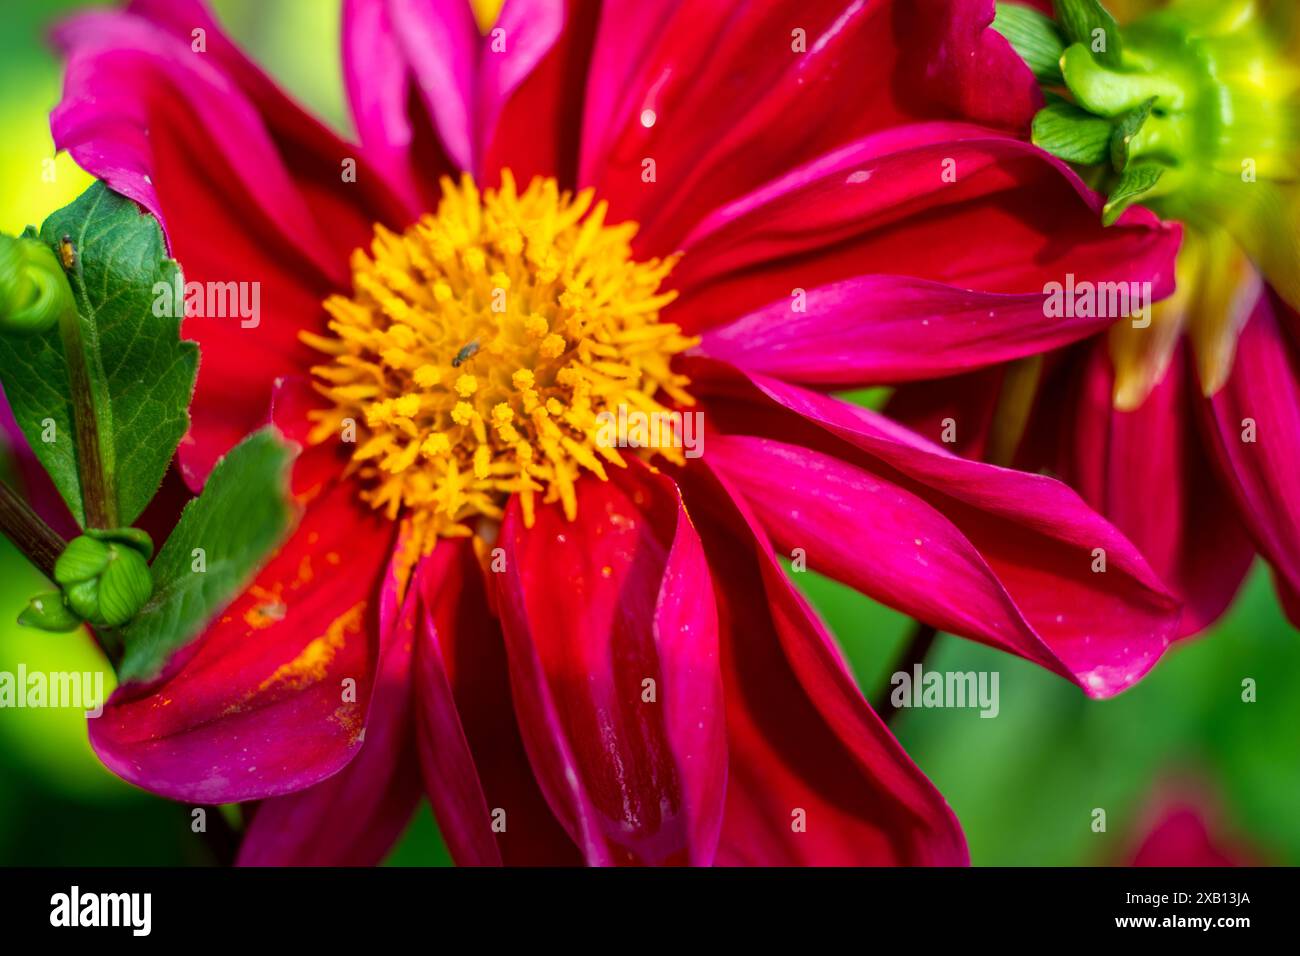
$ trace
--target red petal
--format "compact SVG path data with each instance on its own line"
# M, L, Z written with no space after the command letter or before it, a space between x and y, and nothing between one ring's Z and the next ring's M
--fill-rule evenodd
M1003 383L1003 367L994 367L938 380L903 384L891 394L884 410L888 417L906 425L909 429L935 443L943 443L953 452L967 458L983 460ZM946 433L953 440L944 441Z
M300 527L256 579L191 648L171 662L168 676L147 687L124 686L113 695L102 717L90 723L90 740L105 765L128 781L172 799L213 803L244 801L294 792L330 776L348 763L360 746L377 648L379 582L392 551L393 527L357 502L352 484L343 481L307 507ZM355 680L356 702L343 701L343 680Z
M687 228L716 207L806 161L870 132L913 120L961 115L982 122L1010 119L1012 128L1023 127L1039 101L1033 79L1003 39L986 29L993 16L993 0L972 3L953 0L814 0L797 5L736 0L703 4L647 5L631 1L606 4L591 63L580 179L610 201L614 221L629 218L643 223L642 244L659 252L671 252ZM656 161L657 183L642 182L642 163L648 157Z
M508 566L500 586L500 602L521 731L535 771L552 807L590 863L710 863L716 846L726 768L716 629L709 575L698 540L671 482L637 467L606 483L591 479L579 482L577 521L567 522L556 506L539 507L534 527L525 529L515 501L500 532Z
M752 517L715 482L691 469L686 480L692 511L698 516L718 599L730 763L722 839L716 862L726 865L812 865L965 864L968 860L964 838L949 807L870 708L849 673L836 644L780 568Z
M1150 669L1171 640L1181 609L1130 542L1063 484L1045 477L961 459L869 410L754 375L750 380L768 399L808 421L782 414L764 415L762 400L729 410L723 401L711 403L714 422L725 432L773 436L845 461L855 481L907 493L894 506L906 510L917 506L912 495L933 507L931 556L924 535L895 543L912 550L908 562L894 568L902 586L914 576L971 566L962 543L945 530L945 518L975 550L1009 600L1008 614L995 614L997 601L983 601L978 615L950 605L940 586L927 606L902 606L933 624L1018 653L1071 677L1092 696L1109 696L1131 685ZM764 479L751 481L755 507L781 544L801 545L799 518L802 496L796 491L781 495L781 476L791 472L758 466ZM890 581L852 534L834 536L830 531L820 537L824 571L870 594ZM718 388L745 395L723 369L692 365L699 396ZM1093 573L1097 548L1105 551L1106 573ZM831 443L811 422L842 441ZM825 504L833 509L836 495L828 494Z
M412 591L398 614L396 607L404 573L397 557L390 564L381 601L381 637L378 663L365 724L365 740L353 760L338 773L303 791L261 802L257 807L240 848L237 864L259 866L371 866L379 863L403 831L421 797L415 752L411 666L418 616L418 597Z
M485 132L488 137L484 167L488 181L494 181L502 168L511 168L519 182L526 183L534 176L554 176L565 189L576 185L578 156L582 130L582 108L587 69L598 21L601 15L599 0L567 0L562 29L544 56L508 96L502 97L501 111L493 128ZM512 28L507 15L518 21L530 15L525 4L506 4L497 25L512 35Z
M1077 403L1055 427L1067 446L1067 459L1058 466L1064 478L1077 488L1088 503L1116 524L1139 548L1155 570L1186 603L1179 636L1195 634L1219 619L1233 600L1254 558L1254 548L1240 521L1231 496L1218 477L1198 431L1194 406L1199 400L1183 354L1175 356L1165 376L1140 408L1131 412L1116 411L1113 404L1113 377L1104 341L1098 341L1084 365Z
M468 541L441 541L419 570L423 614L416 655L420 758L427 792L453 858L459 865L569 865L581 862L581 856L551 812L534 779L520 735L510 691L504 640L485 593L482 570Z
M1300 620L1293 596L1300 590L1300 476L1295 468L1300 454L1300 343L1278 322L1281 314L1300 334L1300 319L1268 293L1260 301L1240 336L1233 370L1227 384L1203 407L1212 448L1237 501L1243 519L1280 580L1287 610L1298 627Z
M960 123L929 123L893 129L856 140L752 191L712 213L683 240L686 255L670 279L683 294L665 316L693 333L766 306L791 305L795 290L813 290L859 276L900 277L899 281L932 282L987 294L1044 297L1048 283L1068 280L1150 282L1152 302L1171 292L1181 229L1163 225L1147 211L1136 208L1109 230L1100 224L1101 198L1089 191L1065 163L1011 136Z

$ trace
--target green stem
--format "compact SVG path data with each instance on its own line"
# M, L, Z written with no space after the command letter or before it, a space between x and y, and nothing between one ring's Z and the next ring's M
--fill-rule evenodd
M7 483L0 481L0 531L18 548L21 553L49 579L53 582L55 564L67 546L67 542L41 519L36 513ZM92 634L116 670L122 659L124 649L121 636L111 629L92 628Z
M43 573L52 580L55 563L66 546L66 541L45 523L8 484L0 481L0 531Z
M59 326L67 363L73 407L78 465L87 528L113 529L118 526L115 490L112 486L112 472L103 458L97 407L107 407L106 401L96 402L90 372L87 366L89 360L80 316L74 308L60 316ZM81 300L86 301L80 258L66 236L63 242L73 261L68 277Z

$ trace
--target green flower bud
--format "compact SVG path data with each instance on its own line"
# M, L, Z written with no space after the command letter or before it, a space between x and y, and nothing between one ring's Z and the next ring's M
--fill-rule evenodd
M91 621L98 615L98 580L94 578L66 586L64 592L68 606L83 619Z
M129 622L151 596L153 584L146 558L152 553L152 542L144 531L129 529L93 530L73 540L55 563L54 578L62 587L67 606L83 619L99 627L119 627Z
M108 565L110 558L109 545L88 536L81 536L71 541L56 562L54 572L55 581L64 587L80 582L96 578Z
M0 235L0 331L20 335L39 334L51 328L64 313L75 309L74 299L66 276L58 259L50 248L38 239Z
M55 591L37 595L30 599L29 604L19 615L18 624L50 632L68 632L74 630L81 625L82 620L70 611L61 592Z
M99 529L87 529L85 535L98 541L117 542L128 545L137 551L147 560L151 558L153 553L153 545L150 537L144 530L129 527L125 528L107 530Z
M137 551L122 548L117 559L111 562L99 579L99 619L110 628L125 625L143 606L152 594L152 579L147 563Z

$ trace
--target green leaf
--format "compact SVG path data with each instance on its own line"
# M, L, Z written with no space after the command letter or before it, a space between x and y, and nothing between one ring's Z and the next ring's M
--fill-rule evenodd
M188 423L188 404L193 391L198 355L196 344L179 340L180 317L154 315L155 283L176 283L179 266L167 257L159 225L132 201L96 182L72 204L48 217L39 236L57 253L66 235L77 253L69 277L78 312L76 327L99 437L102 482L118 525L131 525L155 494ZM80 525L88 525L84 488L94 478L79 474L79 452L63 323L42 334L19 339L0 336L0 379L22 430Z
M1096 59L1111 66L1118 66L1122 61L1122 43L1118 26L1114 18L1098 0L1054 0L1057 21L1066 38L1071 42L1084 45Z
M1059 63L1066 45L1057 25L1048 17L1029 7L1016 3L998 2L992 27L1005 38L1041 83L1058 85L1064 83Z
M215 465L200 496L187 504L178 523L153 563L154 594L122 632L126 651L119 672L120 680L147 680L157 675L170 655L190 642L247 586L285 536L296 513L287 489L292 452L275 430L268 428L252 434ZM201 549L201 571L196 549Z
M1105 226L1113 225L1127 208L1152 190L1166 171L1164 166L1153 162L1134 162L1125 170L1119 182L1111 192L1103 211L1103 222Z
M1178 104L1186 101L1187 95L1177 79L1161 73L1129 72L1111 69L1098 63L1091 53L1081 44L1072 44L1065 52L1061 61L1063 77L1077 104L1092 113L1109 118L1117 118L1142 107L1145 102L1153 97L1167 108L1176 108Z
M1151 96L1138 107L1121 117L1115 125L1109 146L1110 160L1116 172L1123 172L1129 163L1129 148L1132 140L1142 128L1150 116L1157 99Z
M1107 160L1112 139L1112 125L1108 120L1098 117L1064 101L1056 101L1049 104L1034 117L1032 131L1033 144L1069 162L1093 166Z

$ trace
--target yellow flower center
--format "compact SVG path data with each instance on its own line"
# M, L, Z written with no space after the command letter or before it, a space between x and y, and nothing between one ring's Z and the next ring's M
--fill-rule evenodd
M537 499L560 502L571 521L576 515L575 481L584 470L606 480L605 465L626 466L603 425L620 407L648 414L670 412L660 401L691 405L686 378L670 370L672 357L697 343L658 315L676 294L659 290L676 259L633 261L630 244L636 223L605 224L606 203L595 203L590 190L571 196L552 179L535 178L521 194L508 170L499 189L480 192L467 174L458 185L445 179L439 208L399 235L377 224L369 255L359 248L352 258L353 294L325 300L332 335L302 334L304 341L330 358L313 369L318 389L335 407L315 412L311 443L340 439L354 443L351 468L361 481L363 499L391 516L411 515L424 549L439 537L472 535L477 518L500 519L507 497L518 494L525 523L531 526ZM667 447L658 452L676 460L681 452Z

